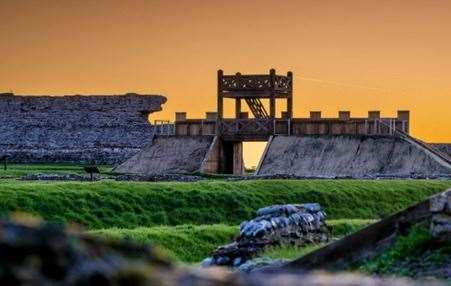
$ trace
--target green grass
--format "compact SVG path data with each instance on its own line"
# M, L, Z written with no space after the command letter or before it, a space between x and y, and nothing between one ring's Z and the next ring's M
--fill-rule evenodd
M280 259L293 260L301 257L306 255L311 252L320 248L326 244L311 244L302 247L296 246L277 246L266 249L261 255L261 257L267 257L273 259Z
M147 228L142 227L133 229L123 229L115 228L91 231L90 233L94 235L110 239L124 239L143 244L149 244L156 245L164 249L168 255L178 261L189 263L199 262L215 249L219 246L231 242L238 233L238 227L225 225L181 225L177 226L163 226Z
M233 238L239 234L239 226L222 225L218 224L216 225L184 225L174 226L142 227L131 229L112 228L90 231L90 233L94 235L111 239L124 239L142 244L150 244L159 246L167 251L169 255L173 257L178 261L190 263L197 262L208 256L211 252L219 246L232 242ZM312 245L304 247L299 247L289 246L268 248L261 256L277 259L281 258L288 259L299 257L319 247L321 245ZM372 220L331 220L327 222L331 229L331 234L335 237L341 237L357 230L373 222Z
M440 269L448 269L451 262L451 242L437 242L431 236L427 225L417 225L410 231L408 235L399 237L394 245L373 259L362 262L357 269L367 273L383 275L392 275L413 277L430 276L435 276L439 278L444 274Z
M119 182L108 180L93 182L27 182L15 180L0 180L0 215L6 215L14 211L22 211L37 215L48 221L63 223L74 222L81 224L90 229L108 228L112 227L129 228L144 226L190 224L222 224L237 225L242 221L252 218L258 208L274 204L314 202L320 203L326 211L329 219L377 219L398 211L435 193L440 192L451 186L451 181L421 180L254 180L233 182L214 180L187 183L165 182L156 183L146 182Z
M29 174L47 173L58 174L65 174L69 173L78 174L86 174L82 168L86 165L78 164L80 165L75 164L63 163L43 164L39 163L33 164L7 164L7 170L4 170L3 161L0 165L0 179L4 179L19 178L22 176ZM102 174L111 172L111 167L102 165L103 166L98 166Z
M376 222L378 220L364 219L340 219L336 220L326 220L326 222L329 228L330 228L330 232L332 237L340 237L348 235L357 231L368 225Z
M277 246L266 249L260 256L276 259L286 259L290 260L298 258L307 254L325 245L326 244L310 244L312 245L302 246L303 247L286 245L282 246ZM360 219L340 219L336 220L326 220L331 236L335 239L348 235L359 230L372 223L376 222L376 220Z

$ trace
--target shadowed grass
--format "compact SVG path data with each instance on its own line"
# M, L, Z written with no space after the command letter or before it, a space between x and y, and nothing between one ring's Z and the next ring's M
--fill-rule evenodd
M303 256L325 245L326 244L309 244L311 245L301 246L303 247L286 245L282 246L277 246L266 249L260 256L268 257L274 259L285 259L290 260L298 258ZM335 239L348 235L361 229L370 224L376 222L376 220L356 219L340 219L336 220L326 220L331 236Z
M315 250L316 250L325 245L326 244L310 244L302 247L296 246L278 246L269 248L264 251L261 255L263 257L267 257L273 259L278 259L293 260L301 257L306 255Z
M91 234L102 237L113 239L123 239L136 242L142 244L150 244L159 246L167 251L169 255L179 261L189 263L198 262L209 255L217 247L231 242L239 232L239 226L234 226L215 224L217 225L192 225L162 226L146 228L142 227L131 229L112 228L90 231ZM280 247L273 247L266 250L262 255L272 258L279 259L279 258L288 259L299 257L319 247L321 245L310 245L305 247L286 246ZM331 220L326 222L331 227L331 232L335 237L339 237L355 231L369 224L374 221L368 220Z
M215 249L221 245L231 242L238 233L238 227L225 225L179 225L177 226L163 226L147 228L142 227L133 229L126 229L114 228L91 231L90 233L94 235L110 239L123 239L133 241L142 244L149 244L156 245L164 249L168 255L178 261L189 263L199 262Z
M326 222L330 230L331 236L334 237L340 237L348 235L357 231L368 225L376 222L378 220L364 219L339 219L337 220L326 220Z
M425 277L449 278L449 269L451 261L451 241L437 241L432 238L427 224L419 225L412 228L408 235L398 237L396 243L391 247L371 260L361 262L356 268L361 271L373 274L384 275L390 275L414 277Z

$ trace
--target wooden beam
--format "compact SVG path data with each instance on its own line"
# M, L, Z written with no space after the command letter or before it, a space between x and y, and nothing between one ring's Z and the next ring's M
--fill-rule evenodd
M238 98L235 98L235 118L240 118L241 108L241 100L238 96ZM238 73L240 72L236 73L236 81L238 86L240 86L241 74L242 73Z
M223 117L223 98L222 85L223 79L222 81L223 76L223 72L222 70L218 70L217 74L217 78L218 82L217 83L217 109L218 119L222 119Z
M241 114L241 98L236 98L235 101L235 118L240 118Z
M287 100L287 117L291 119L293 116L293 74L291 71L287 73L287 76L290 80L290 82Z
M270 72L270 118L275 118L276 109L275 102L275 81L276 73L275 69L271 69Z

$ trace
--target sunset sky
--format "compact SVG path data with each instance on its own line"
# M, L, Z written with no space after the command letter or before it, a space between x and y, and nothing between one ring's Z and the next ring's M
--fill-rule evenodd
M216 71L220 68L227 73L263 73L272 68L284 74L289 70L294 71L295 97L294 102L295 116L304 117L311 110L322 110L325 116L336 116L339 110L350 110L354 116L366 116L368 110L381 110L383 116L394 116L398 109L411 109L411 133L422 140L437 142L451 142L451 1L447 0L356 0L214 1L181 0L175 1L126 0L0 0L0 92L13 90L15 94L115 94L133 92L165 95L169 99L162 112L152 118L174 120L174 111L188 111L188 117L204 116L205 111L215 111ZM259 147L247 147L247 161L254 165Z

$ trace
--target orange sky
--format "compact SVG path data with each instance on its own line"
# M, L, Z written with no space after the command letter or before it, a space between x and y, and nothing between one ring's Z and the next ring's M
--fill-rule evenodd
M295 77L295 116L307 116L309 110L322 110L325 116L335 116L338 110L351 110L354 116L365 116L368 110L381 109L383 117L395 115L397 109L411 109L412 135L428 141L451 142L451 0L370 0L224 1L179 0L174 1L126 0L0 0L0 91L12 90L17 94L91 94L135 92L163 94L169 98L163 112L154 118L173 119L173 111L187 111L189 117L203 116L204 112L215 109L216 71L220 67L227 73L262 73L274 66L280 74L292 69Z

